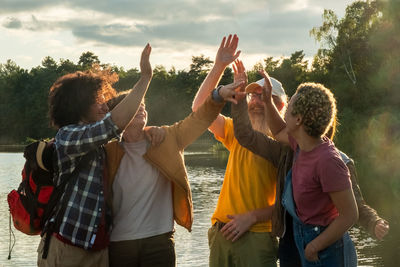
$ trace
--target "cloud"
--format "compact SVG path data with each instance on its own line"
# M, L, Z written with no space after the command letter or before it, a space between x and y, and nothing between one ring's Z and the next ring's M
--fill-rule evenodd
M112 22L114 18L104 19L99 15L95 19L89 18L79 18L73 17L57 21L40 20L32 14L31 18L21 23L25 29L33 31L41 31L64 30L69 31L80 40L120 46L130 46L141 45L147 41L156 42L183 43L181 44L193 43L200 45L215 45L215 39L229 33L238 33L240 37L249 38L255 44L268 43L272 45L280 44L286 40L295 42L294 38L299 38L301 33L304 37L308 38L308 32L317 22L319 18L313 12L294 11L271 13L265 10L253 11L251 15L246 14L241 14L234 17L221 15L217 16L198 17L194 19L188 18L186 21L174 20L162 22L151 21L125 20L118 18L120 22Z
M22 23L21 22L18 18L10 17L8 18L7 18L5 22L2 23L3 27L11 29L20 29L22 27Z
M318 0L163 0L100 0L96 1L72 0L68 1L54 0L29 1L2 0L2 7L0 11L0 20L3 28L23 33L29 32L46 35L63 33L71 37L76 47L83 46L126 49L131 47L140 48L148 41L154 46L187 54L192 51L214 49L219 44L221 37L230 33L237 33L240 38L239 48L245 53L254 55L265 54L276 56L289 55L297 50L304 50L307 55L313 55L316 51L316 46L308 31L314 27L322 24L321 16L323 8L340 9L344 11L345 7L351 0L324 1Z

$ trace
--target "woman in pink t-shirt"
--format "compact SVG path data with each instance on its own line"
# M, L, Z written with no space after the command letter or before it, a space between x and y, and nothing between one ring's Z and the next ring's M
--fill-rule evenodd
M264 86L263 97L266 104L266 119L274 136L278 141L288 143L295 152L294 163L292 169L292 182L294 209L294 224L293 228L295 241L300 254L303 266L357 266L355 250L347 231L358 219L357 207L352 190L348 171L332 141L325 137L326 132L332 124L336 114L336 102L332 93L321 84L311 83L305 83L300 85L290 101L285 116L284 122L272 102L270 82L265 82ZM261 72L266 81L270 81L267 73Z

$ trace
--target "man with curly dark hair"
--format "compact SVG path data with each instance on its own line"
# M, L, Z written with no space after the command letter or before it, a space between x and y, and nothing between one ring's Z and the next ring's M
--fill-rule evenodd
M118 137L135 115L146 92L152 77L152 71L149 59L151 47L148 43L142 53L140 65L141 71L141 76L131 92L110 112L105 102L116 94L111 85L117 81L117 76L106 71L100 72L77 72L65 75L57 80L50 89L49 100L49 112L51 123L58 131L55 137L56 161L55 183L60 184L65 178L69 180L62 196L53 214L45 225L44 234L38 249L38 266L108 266L109 221L110 213L105 201L108 190L104 177L106 173L105 164L105 152L103 147L110 139Z

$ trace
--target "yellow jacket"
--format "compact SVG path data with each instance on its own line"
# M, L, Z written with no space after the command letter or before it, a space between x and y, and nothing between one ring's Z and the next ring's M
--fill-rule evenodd
M177 223L190 231L193 223L193 208L191 192L185 165L183 152L185 148L200 136L211 124L217 117L225 103L217 103L209 96L196 112L193 112L183 120L170 126L162 126L166 131L165 140L159 145L150 147L143 157L151 164L155 167L167 178L172 182L172 189L174 218ZM118 141L113 141L105 146L107 155L108 183L108 188L112 189L112 183L114 179L124 152Z

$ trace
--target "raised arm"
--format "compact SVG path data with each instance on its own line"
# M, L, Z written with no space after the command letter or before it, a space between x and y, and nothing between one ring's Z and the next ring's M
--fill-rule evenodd
M248 149L254 153L263 157L272 163L276 167L278 166L282 145L267 135L264 134L253 129L249 117L248 112L248 108L246 98L241 98L243 99L238 100L236 104L231 105L235 136L239 143L239 144ZM234 74L235 80L243 79L248 80L244 77L246 74L245 69L243 64L240 60L236 60L234 67ZM241 91L245 90L242 86Z
M264 134L253 129L248 115L247 108L247 103L245 99L238 101L238 105L232 105L232 113L234 128L234 134L240 145L248 149L252 152L266 159L272 163L276 167L278 166L280 154L283 147L283 145L278 142L265 134Z
M240 55L240 51L236 51L238 44L238 38L236 34L234 35L229 35L227 39L225 36L222 40L216 56L215 63L213 67L203 82L198 91L193 101L192 106L192 110L196 111L199 107L206 99L209 95L212 90L217 87L218 84L226 67L230 64ZM211 125L208 129L212 132L217 136L224 137L224 119L222 115L219 115L215 121Z
M288 144L289 142L287 133L286 128L286 124L280 115L279 112L273 102L272 97L272 85L268 74L263 70L261 70L260 73L265 80L262 92L265 105L265 114L266 120L274 137L277 141L282 142Z
M388 233L389 229L389 223L383 219L379 217L376 211L368 205L366 203L363 197L359 186L357 180L357 173L353 161L349 160L346 164L349 170L352 184L352 189L357 203L359 215L359 219L357 224L361 226L368 231L368 233L379 240L382 240L384 236Z
M141 56L140 66L141 72L141 76L139 80L134 87L130 92L111 112L111 117L113 121L118 127L120 130L124 130L128 124L132 119L135 115L146 92L152 78L152 70L151 65L149 59L151 51L151 47L150 44L147 44L144 49Z

